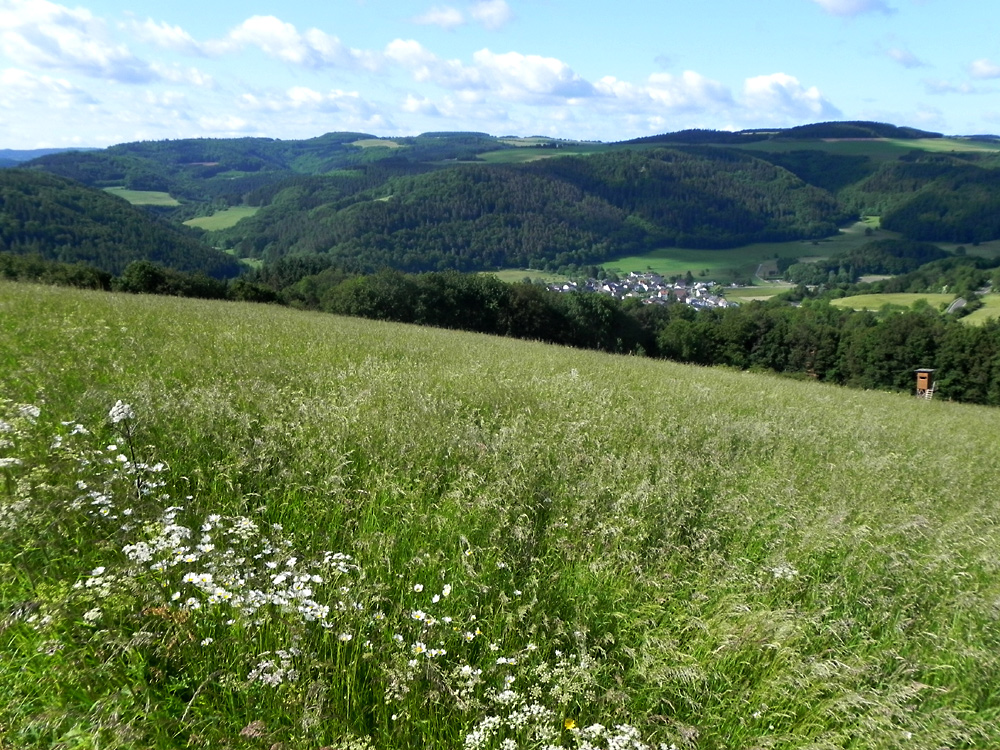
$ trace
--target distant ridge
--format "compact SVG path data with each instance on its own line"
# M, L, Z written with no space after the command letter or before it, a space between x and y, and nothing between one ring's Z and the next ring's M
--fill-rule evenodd
M634 139L622 143L629 144L668 143L713 144L733 145L757 141L772 140L871 138L916 139L944 137L942 133L920 130L915 128L868 121L842 121L811 124L782 129L757 129L738 131L722 131L703 129L692 129Z

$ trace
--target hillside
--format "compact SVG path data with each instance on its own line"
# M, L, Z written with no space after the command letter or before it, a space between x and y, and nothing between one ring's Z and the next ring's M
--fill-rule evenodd
M244 258L274 260L289 255L322 255L349 269L372 270L385 266L410 271L528 267L574 274L581 268L665 248L720 249L755 243L821 238L858 215L882 216L882 225L913 241L973 243L1000 238L995 186L1000 146L988 139L946 138L939 133L875 122L828 122L783 129L759 129L736 132L692 130L611 144L445 132L384 139L360 132L330 133L313 139L283 141L269 138L197 139L120 144L104 150L50 154L25 163L26 168L54 173L93 187L116 188L172 223L199 222L233 207L261 209L254 217L206 236L210 245L228 248Z
M256 216L216 236L240 255L274 259L290 253L328 253L343 262L373 271L384 265L411 271L450 268L477 270L511 266L539 268L596 263L622 254L675 245L709 248L729 247L753 241L813 238L831 234L847 216L828 193L806 185L787 171L749 156L715 151L695 152L665 150L626 151L583 157L569 156L522 165L460 165L415 176L389 178L381 186L352 194L349 187L363 178L296 181L275 194Z
M110 273L121 273L132 260L150 260L181 271L198 271L218 277L235 276L240 268L235 259L208 247L180 228L159 220L118 198L69 180L40 172L20 169L0 169L0 250L21 254L37 254L47 259L70 263L81 262Z
M480 336L245 305L79 292L4 284L0 286L0 552L5 656L0 665L2 743L14 747L176 747L180 744L300 748L504 747L503 742L573 748L854 747L991 747L1000 743L1000 631L995 628L1000 512L992 487L1000 442L995 410Z

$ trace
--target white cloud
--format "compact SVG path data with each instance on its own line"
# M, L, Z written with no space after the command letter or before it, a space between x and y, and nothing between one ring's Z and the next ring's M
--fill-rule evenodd
M836 119L841 116L840 111L824 98L817 87L805 88L795 77L782 73L750 77L744 82L744 104L752 118L756 118L761 122L775 122Z
M984 93L983 91L968 83L964 83L956 84L949 81L934 79L927 79L923 81L925 89L929 94L948 94L953 93L966 95Z
M376 56L360 50L352 49L343 44L340 39L315 28L301 34L293 24L282 21L274 16L252 16L231 31L224 40L205 44L205 49L213 54L221 54L249 46L257 47L268 56L289 63L311 68L318 68L332 66L374 69L378 65Z
M910 51L904 48L895 48L888 49L887 54L890 58L904 67L911 68L923 67L927 65Z
M178 65L166 65L158 63L152 63L150 67L160 79L173 83L191 85L202 88L215 88L215 83L213 77L193 67L185 68Z
M513 13L505 0L477 0L467 10L468 16L489 30L495 31L500 29L513 19ZM422 25L432 25L448 30L453 30L467 23L466 13L452 6L434 6L422 14L411 19L414 23Z
M684 114L718 113L732 110L736 105L728 87L693 71L686 71L680 75L661 73L652 74L645 85L640 86L608 76L601 79L594 86L599 94L637 118L637 122L644 120L654 123L661 122L665 116L675 117Z
M105 23L83 8L72 9L44 0L7 0L0 8L0 50L4 55L20 64L75 71L85 75L129 83L148 83L157 77L148 64L134 56L125 45L114 43L110 38Z
M866 13L877 12L888 14L894 13L894 9L882 0L812 0L830 14L845 17L852 17Z
M457 28L465 23L465 18L462 12L450 6L434 6L429 10L413 19L413 22L422 25L432 25L451 30Z
M94 100L85 92L81 90L65 79L38 75L16 68L0 69L0 107L9 108L23 107L26 103L42 104L48 107L63 109L83 104L91 104Z
M983 59L975 60L970 66L970 72L973 77L983 79L1000 78L1000 66L988 59Z
M408 94L400 109L409 114L416 114L435 117L440 117L441 113L437 106L429 99Z
M592 85L577 74L565 63L557 59L535 55L524 55L515 51L497 55L486 48L473 54L473 60L492 90L501 97L512 100L522 100L554 97L562 99L594 96L595 91Z
M142 41L153 44L159 47L188 54L199 55L204 53L204 48L187 32L179 26L172 26L164 22L158 23L150 18L143 22L133 21L126 26L135 37Z
M480 72L473 68L467 67L458 60L443 60L414 40L405 40L397 39L389 43L384 52L385 58L407 69L415 80L421 82L430 82L445 88L457 89L480 88L483 84Z
M498 30L512 20L513 14L505 0L481 0L474 4L470 10L471 16L489 30Z

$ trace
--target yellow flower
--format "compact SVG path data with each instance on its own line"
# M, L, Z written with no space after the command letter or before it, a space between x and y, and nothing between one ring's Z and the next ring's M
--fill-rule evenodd
M572 718L566 718L564 721L564 727L568 730L572 730L576 728L576 721Z

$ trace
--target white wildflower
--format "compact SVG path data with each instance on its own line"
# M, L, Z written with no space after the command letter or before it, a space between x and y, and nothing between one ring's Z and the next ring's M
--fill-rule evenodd
M135 415L131 406L122 402L119 399L109 412L109 417L114 425L129 419L134 419Z

